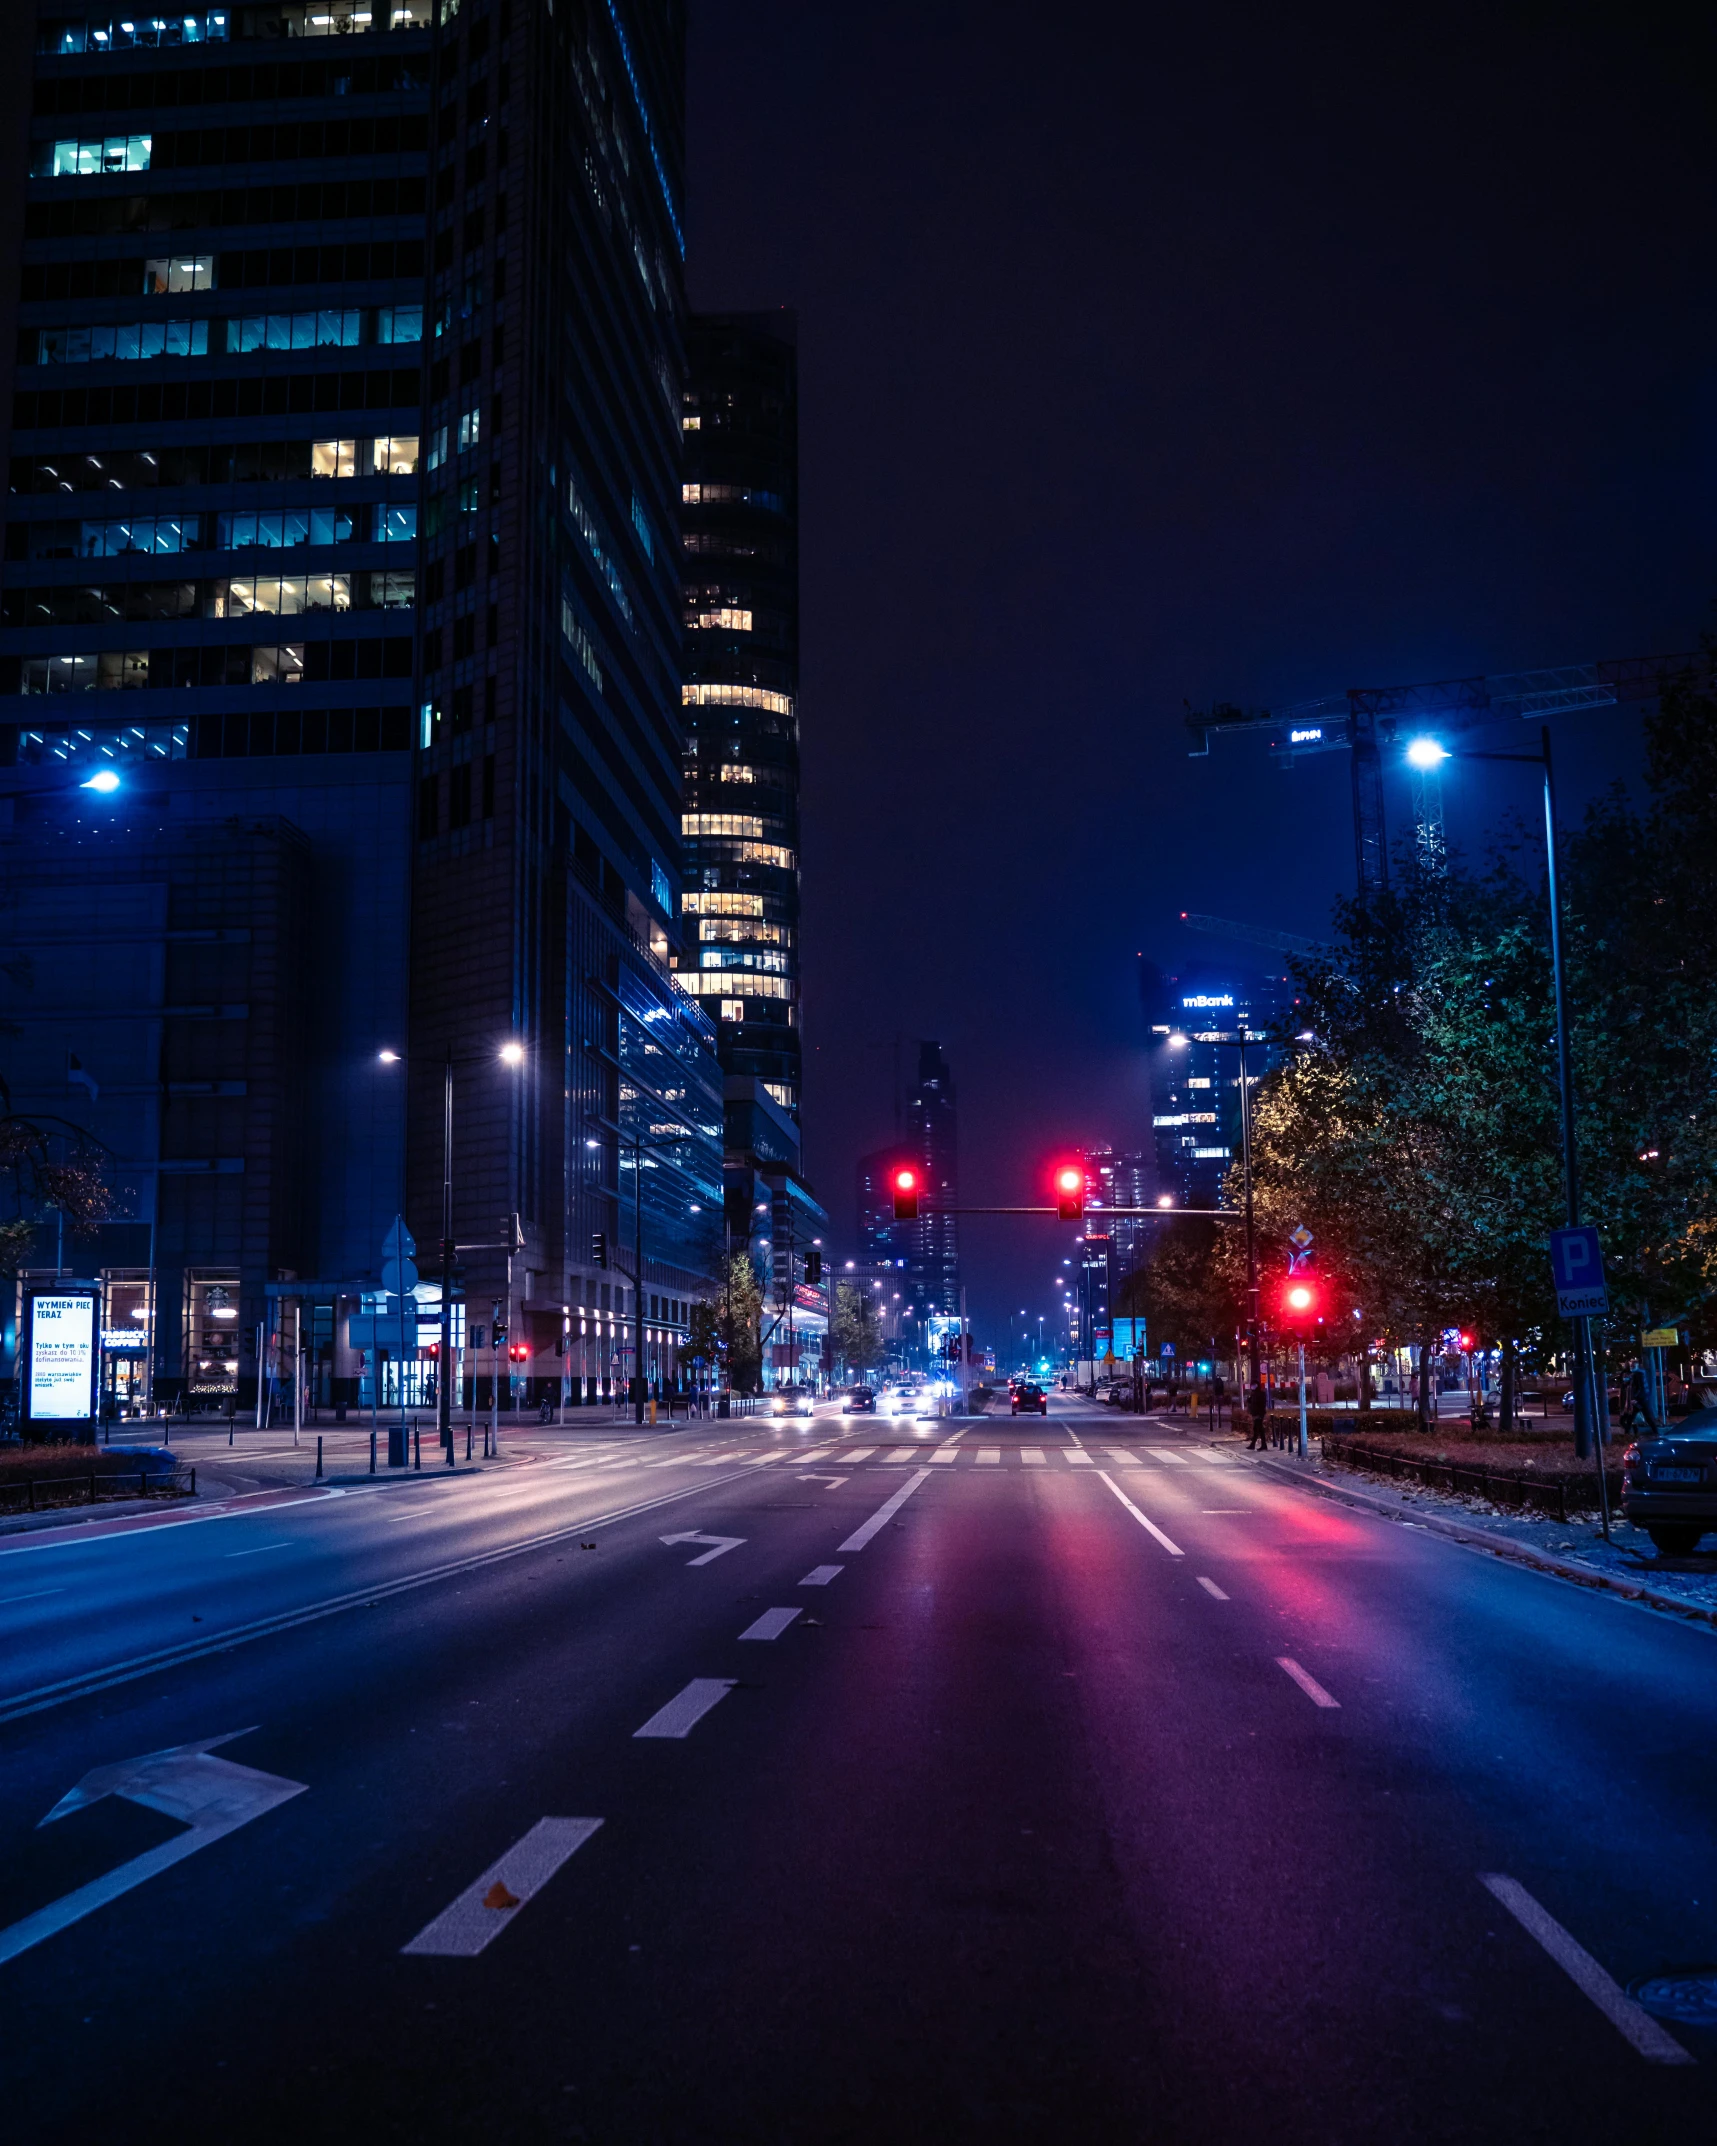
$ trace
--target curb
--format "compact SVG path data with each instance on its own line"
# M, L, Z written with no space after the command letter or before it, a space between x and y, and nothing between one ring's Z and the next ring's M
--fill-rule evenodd
M1659 1593L1652 1588L1555 1557L1509 1538L1430 1514L1408 1514L1362 1490L1299 1474L1263 1459L1253 1464L1279 1480L1399 1523L1407 1522L1464 1545L1590 1589L1609 1592L1661 1612L1717 1630L1717 1610Z

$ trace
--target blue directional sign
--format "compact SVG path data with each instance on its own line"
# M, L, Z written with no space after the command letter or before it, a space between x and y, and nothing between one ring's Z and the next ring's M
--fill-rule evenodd
M1597 1230L1588 1226L1552 1231L1549 1240L1553 1278L1560 1315L1566 1318L1608 1315L1609 1304L1601 1250Z

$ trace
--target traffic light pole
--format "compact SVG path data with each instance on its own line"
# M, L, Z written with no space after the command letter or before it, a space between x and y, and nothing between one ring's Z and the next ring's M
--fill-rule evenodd
M453 1127L454 1061L452 1048L449 1044L444 1065L442 1239L441 1277L440 1342L437 1387L437 1419L441 1445L451 1467L454 1455L451 1421L452 1339L452 1295L455 1252L453 1217L452 1141Z

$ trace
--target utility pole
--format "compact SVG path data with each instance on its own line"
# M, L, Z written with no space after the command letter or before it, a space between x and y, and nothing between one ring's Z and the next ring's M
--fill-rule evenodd
M445 1057L443 1111L443 1160L440 1339L437 1386L437 1418L440 1442L451 1464L453 1453L453 1437L451 1424L452 1304L454 1253L452 1154L454 1063L452 1047L449 1043Z

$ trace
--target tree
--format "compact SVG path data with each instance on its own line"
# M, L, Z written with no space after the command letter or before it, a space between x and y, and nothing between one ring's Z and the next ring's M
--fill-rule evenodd
M721 1330L719 1309L706 1299L692 1303L687 1320L687 1341L684 1354L689 1361L703 1364L707 1373L713 1373L721 1361Z
M886 1350L871 1295L854 1284L839 1282L836 1287L830 1338L835 1359L844 1365L849 1373L862 1373L878 1366L884 1361Z
M747 1252L736 1252L730 1258L718 1325L720 1341L726 1363L729 1388L743 1394L754 1394L760 1387L762 1363L761 1325L763 1312L763 1291L758 1273Z
M111 1214L115 1202L102 1169L103 1150L87 1129L57 1117L32 1117L13 1112L9 1087L0 1079L0 1170L10 1183L12 1216L0 1223L0 1272L15 1273L26 1263L42 1218L61 1214L74 1235L86 1235ZM52 1159L53 1142L62 1143L61 1159Z

